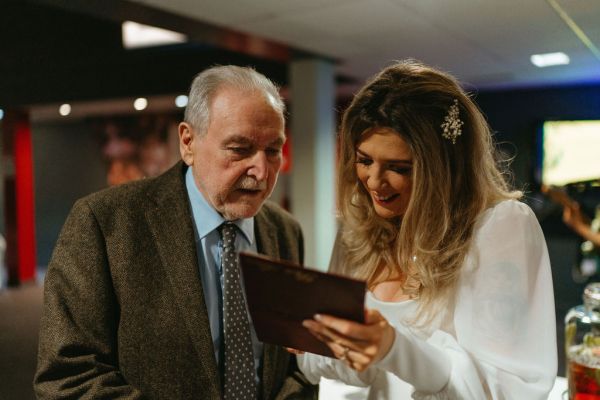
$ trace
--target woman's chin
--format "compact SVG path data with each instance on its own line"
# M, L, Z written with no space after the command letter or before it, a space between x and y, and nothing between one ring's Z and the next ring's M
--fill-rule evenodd
M377 204L375 204L374 207L376 214L382 218L387 219L392 219L400 216L401 214L400 212L394 209L385 207Z

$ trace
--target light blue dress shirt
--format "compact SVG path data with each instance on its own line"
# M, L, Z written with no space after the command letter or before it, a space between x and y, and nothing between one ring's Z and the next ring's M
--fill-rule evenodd
M221 266L222 243L218 228L225 220L207 201L198 189L194 181L191 168L187 168L185 180L188 196L191 204L199 269L202 282L202 286L208 314L215 356L220 367L223 361L219 351L221 342L223 338L223 272ZM237 234L235 242L236 250L257 253L257 248L254 233L254 218L249 218L233 221L243 234ZM257 382L261 381L258 372L262 356L263 344L258 340L251 319L250 321Z

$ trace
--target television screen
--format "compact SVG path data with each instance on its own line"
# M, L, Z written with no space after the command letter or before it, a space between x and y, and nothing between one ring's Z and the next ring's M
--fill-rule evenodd
M542 131L541 150L541 174L540 184L562 186L573 183L600 179L600 120L591 120L565 121L547 121L543 123Z

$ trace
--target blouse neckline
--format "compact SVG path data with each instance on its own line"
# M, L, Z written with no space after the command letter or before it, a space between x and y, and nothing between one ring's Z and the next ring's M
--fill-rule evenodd
M367 297L372 301L383 305L392 306L401 306L410 304L415 302L415 300L414 299L410 299L399 301L386 301L378 299L373 292L369 290L368 292L367 290Z

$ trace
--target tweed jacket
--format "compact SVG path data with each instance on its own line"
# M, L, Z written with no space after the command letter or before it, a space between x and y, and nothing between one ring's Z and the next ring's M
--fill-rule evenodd
M185 164L180 162L163 175L104 190L77 201L66 220L50 262L45 281L43 317L41 323L37 372L33 381L37 398L108 399L221 399L222 392L200 277L190 206L184 182ZM267 201L255 218L255 230L258 252L298 263L303 259L303 240L299 225L285 211ZM309 385L297 368L295 358L280 347L264 344L262 382L259 392L259 399L316 398L316 387Z

